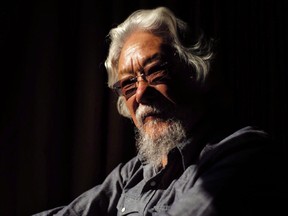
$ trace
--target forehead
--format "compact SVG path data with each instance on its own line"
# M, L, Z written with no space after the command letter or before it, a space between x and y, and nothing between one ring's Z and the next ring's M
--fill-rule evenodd
M118 70L120 74L128 70L128 71L135 70L140 67L143 67L150 62L156 59L160 59L163 54L164 56L163 49L163 40L159 37L148 32L135 32L129 36L124 45L121 51L120 57L119 59Z

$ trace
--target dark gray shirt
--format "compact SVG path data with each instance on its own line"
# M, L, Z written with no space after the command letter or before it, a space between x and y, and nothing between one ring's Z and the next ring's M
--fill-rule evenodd
M121 215L151 215L212 216L259 215L273 211L271 198L279 200L278 196L273 193L276 187L273 180L277 174L269 158L269 143L266 134L262 131L256 130L250 127L245 127L215 142L206 142L200 153L193 155L195 141L191 140L189 142L180 144L168 154L168 165L162 170L155 170L150 164L146 164L137 156L125 164L118 165L107 177L103 183L82 194L67 206L36 214L33 216L54 215Z

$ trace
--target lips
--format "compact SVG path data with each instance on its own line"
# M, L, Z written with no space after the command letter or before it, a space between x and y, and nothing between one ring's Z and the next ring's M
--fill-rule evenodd
M142 121L144 124L149 121L154 120L160 117L160 115L159 114L149 113L151 114L146 114L142 117Z
M164 119L164 113L162 109L162 111L158 108L156 107L140 105L137 110L136 112L136 116L137 120L140 124L144 124L151 121L159 119Z
M165 117L164 113L160 113L160 112L158 113L146 113L142 116L141 120L143 124L147 123L151 121L158 120L164 120L165 118Z

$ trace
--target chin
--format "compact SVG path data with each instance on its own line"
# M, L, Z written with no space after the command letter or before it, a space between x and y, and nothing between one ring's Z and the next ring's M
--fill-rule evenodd
M172 123L168 121L164 121L162 120L157 119L155 120L151 120L147 122L142 126L143 132L152 138L157 138L157 137L162 135L166 133L168 129L171 124Z
M136 144L139 154L149 163L156 167L160 166L162 164L162 160L163 156L167 156L168 152L179 144L186 140L186 133L184 128L181 122L177 121L161 121L148 121L143 125L136 130Z

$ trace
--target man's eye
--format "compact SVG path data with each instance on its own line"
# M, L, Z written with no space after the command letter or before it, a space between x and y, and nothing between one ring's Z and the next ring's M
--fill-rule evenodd
M135 83L137 80L137 78L133 77L130 77L123 79L121 83L121 87L123 88L128 87L131 85L135 84Z
M150 83L153 85L164 83L165 83L170 79L166 70L161 70L163 71L159 71L154 73L150 75Z
M165 65L160 64L162 65L156 65L149 69L151 70L148 71L148 75L151 74L157 73L162 71L166 69L164 66Z

